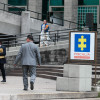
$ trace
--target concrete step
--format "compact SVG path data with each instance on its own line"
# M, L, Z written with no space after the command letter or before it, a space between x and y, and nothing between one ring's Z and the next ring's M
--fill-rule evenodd
M10 73L6 75L9 76L21 76L22 78L23 74L21 73Z
M54 72L46 71L37 71L37 75L45 74L46 75L58 76L63 77L63 73ZM15 72L17 71L12 71L12 72L7 74L7 75L12 76L22 76L23 75L22 71L19 71Z
M100 75L100 72L96 72L96 75ZM95 72L92 72L93 75L95 75Z
M43 74L56 76L60 76L63 77L63 73L54 72L48 71L37 71L37 75L41 74L39 75Z
M91 68L93 69L91 70L95 70L95 68ZM96 68L98 70L100 70L100 68Z
M44 93L40 94L42 93L35 94L37 93L33 94L34 93L30 94L25 94L17 95L18 100L53 100L54 99L58 100L61 99L59 100L63 99L61 100L66 99L64 100L71 99L77 99L75 100L81 99L82 100L84 98L93 98L98 96L98 93L96 92L60 92L56 93L50 92L52 93ZM14 99L12 100L15 100L14 95L13 97Z
M37 77L39 77L49 79L56 80L58 76L51 75L43 74L38 74Z
M49 71L56 72L63 73L63 69L54 69L44 68L40 68L36 70L41 71Z
M19 50L21 46L18 46L14 47L9 47L9 49L7 47L7 52L8 50L10 51L14 51ZM69 40L63 40L65 41L60 41L56 42L56 45L62 45L66 43L69 43ZM51 44L48 46L54 46L55 43L50 41L49 43ZM37 43L37 45L38 45L38 44ZM44 47L45 49L45 46Z
M58 76L61 77L63 76L63 66L61 65L42 65L41 67L37 67L37 77L40 77L49 79L56 80L56 79ZM9 76L22 76L23 75L22 72L22 68L14 68L16 69L12 69L9 73L6 74Z
M95 84L95 78L92 78L92 86L96 85ZM96 80L97 82L100 81L100 79L98 77Z
M63 73L51 72L47 71L43 72L44 71L37 71L37 75L39 75L43 74L48 75L59 76L63 77ZM7 73L7 75L9 75L13 76L11 75L15 76L18 75L16 76L20 75L19 76L21 75L22 77L22 72L17 72L13 71L15 72ZM96 74L99 75L100 75L100 70L97 69ZM92 75L95 75L95 70L93 70L92 73ZM0 74L1 76L1 72Z
M40 69L41 68L46 68L44 67L49 68L56 68L63 69L63 65L41 65ZM38 67L37 66L37 68L38 68Z
M37 72L52 72L59 73L63 73L63 69L51 68L37 68ZM16 73L14 72L18 73L22 73L22 69L15 69L10 71L13 73Z

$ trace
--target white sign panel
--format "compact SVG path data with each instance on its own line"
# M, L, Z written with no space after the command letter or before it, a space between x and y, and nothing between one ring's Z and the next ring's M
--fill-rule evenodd
M81 60L94 60L95 58L95 34L96 36L95 32L71 32L70 35L70 59L73 60L78 60L76 59Z

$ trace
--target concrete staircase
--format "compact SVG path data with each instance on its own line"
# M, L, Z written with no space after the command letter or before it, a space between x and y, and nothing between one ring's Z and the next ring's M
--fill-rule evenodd
M63 76L62 72L63 74L63 65L58 66L60 65L42 65L44 66L39 67L41 68L37 67L37 76L40 77L50 79L56 80L56 78L60 76L61 78ZM97 44L98 42L97 46L98 44L97 51L97 82L100 78L100 66L99 68L100 64L100 55L99 57L100 51L100 44L99 46L100 42L100 39L98 39ZM12 70L10 71L12 72L8 73L8 75L15 76L22 76L22 69L20 68L16 68ZM13 47L9 48L9 52L7 52L7 54L8 56L14 54L12 55L16 55L17 54L20 47L19 46L17 47ZM40 47L40 51L49 50L54 47L57 48L58 47L56 47L52 45L53 46L41 48ZM94 84L95 78L94 80L95 76L95 66L94 65L92 70L94 71L92 72L93 76L92 82L93 81L92 83ZM64 44L64 42L58 42L56 46L58 45L60 45ZM66 40L65 43L67 43L66 45L68 45L68 40L67 42ZM59 47L64 47L62 46L61 46ZM13 50L13 52L10 51Z
M99 81L100 79L100 38L98 38L97 41L97 56L96 61L97 59L96 64L96 79L97 77L96 81ZM96 83L95 82L95 62L93 64L92 73L93 77L92 75L92 84Z
M41 67L37 67L37 77L46 78L47 79L56 80L58 76L59 77L63 77L63 65L41 65ZM23 75L22 72L22 68L20 67L18 68L11 69L8 71L7 69L7 76L22 76ZM92 71L93 69L92 74L92 85L94 85L95 81L95 69L93 65ZM97 74L97 82L100 78L100 70L99 72L100 68L97 67L97 71L98 69Z
M41 67L37 67L37 77L45 78L49 79L56 80L57 77L63 77L63 66L57 65L42 65ZM15 69L11 69L7 74L7 76L22 76L22 69L20 68L13 68Z

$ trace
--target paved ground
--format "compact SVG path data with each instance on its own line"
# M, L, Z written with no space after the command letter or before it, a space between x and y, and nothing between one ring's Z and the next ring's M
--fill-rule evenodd
M34 93L32 92L36 93L39 92L37 93L42 93L46 91L47 93L54 92L56 93L55 89L56 91L56 81L46 79L40 78L36 78L35 84L35 88L33 92L32 90L31 92L30 87L29 87L28 91L23 91L23 82L22 77L12 77L8 76L7 78L7 82L5 83L0 83L0 91L3 91L1 92L0 93L1 94L11 94L26 93ZM0 79L2 80L1 76Z
M100 98L90 98L88 99L57 99L60 100L100 100ZM56 99L51 99L54 100L58 100Z
M67 93L63 91L56 91L56 81L51 80L47 79L40 78L36 78L35 87L35 88L32 92L29 87L28 91L23 91L23 86L22 77L14 77L8 76L7 78L7 82L5 83L0 83L0 100L18 100L16 99L11 99L12 98L7 95L26 95L31 94L29 95L36 94L43 94L41 95L48 94L46 95L50 94L54 94L55 92L55 94L60 93ZM96 99L92 98L94 99L73 99L74 100L100 100L100 98ZM63 100L72 100L72 99L61 99ZM20 100L24 100L22 99L17 99ZM56 99L57 100L62 100L60 99ZM0 79L1 80L2 80L1 76ZM52 100L56 100L54 99L52 99ZM1 97L4 96L6 97ZM10 98L10 99L6 99L9 98ZM31 99L26 99L29 100ZM70 93L69 91L68 93ZM46 100L48 100L47 98ZM50 98L49 100L51 100ZM1 99L2 98L4 99Z

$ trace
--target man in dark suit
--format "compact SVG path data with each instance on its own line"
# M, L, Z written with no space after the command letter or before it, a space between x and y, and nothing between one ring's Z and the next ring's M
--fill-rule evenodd
M6 54L6 47L2 45L2 41L0 41L0 67L3 79L1 82L6 82L6 77L5 72L4 65L6 62L5 56Z

